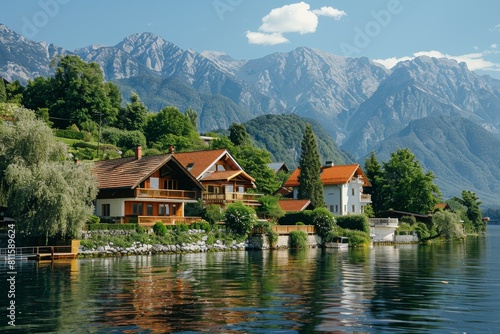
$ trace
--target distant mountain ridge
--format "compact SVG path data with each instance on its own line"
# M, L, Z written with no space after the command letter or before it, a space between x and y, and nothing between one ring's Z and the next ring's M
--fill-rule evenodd
M440 180L446 178L446 170L438 162L445 161L453 166L463 164L464 157L455 148L461 141L478 150L483 145L489 147L500 135L500 80L470 72L466 65L452 60L421 57L398 63L391 71L365 57L357 58L341 57L318 50L303 47L284 53L274 53L258 59L236 60L221 52L184 50L157 35L149 33L133 34L114 46L94 45L71 51L50 44L31 42L0 23L0 75L10 81L19 80L23 83L38 76L49 76L54 72L49 63L57 55L76 54L86 61L95 61L102 67L105 79L116 82L126 100L133 89L151 110L156 111L171 104L183 111L189 107L198 112L201 132L226 128L233 122L246 123L259 116L290 114L317 121L335 141L340 149L348 152L361 163L372 149L382 156L387 156L387 150L402 145L414 147L416 156L423 161L425 169L440 166L436 174ZM500 201L494 199L495 186L486 186L482 182L489 182L493 185L500 180L500 174L485 170L472 151L468 164L477 167L477 173L489 176L476 185L470 184L467 169L458 169L453 172L460 186L479 191L500 206ZM475 125L475 133L481 133L481 140L474 140L464 132L457 132L454 137L458 142L449 141L447 136L436 137L428 131L416 131L421 127L431 126L434 131L452 134L448 119L457 119ZM433 145L433 149L446 147L451 156L446 158L438 153L431 154L424 149L440 137L442 141L440 145ZM395 141L409 127L420 135ZM445 198L456 194L457 188L445 186ZM427 122L442 117L440 122ZM454 120L455 127L463 124Z

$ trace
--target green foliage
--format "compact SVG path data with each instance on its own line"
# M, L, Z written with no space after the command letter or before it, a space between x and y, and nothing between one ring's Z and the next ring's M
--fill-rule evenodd
M189 119L192 125L195 130L198 128L198 116L197 112L190 108L188 108L185 113L185 114Z
M269 244L270 244L272 248L273 246L278 240L278 234L273 229L274 223L267 221L263 220L259 220L258 222L257 220L253 227L255 229L260 229L264 230L264 233L268 236Z
M474 192L464 190L462 193L462 198L455 198L455 200L466 208L465 215L463 219L469 221L473 227L473 230L477 233L484 233L486 230L487 223L482 220L482 214L480 208L481 203L478 198Z
M308 245L307 240L308 236L306 232L302 231L291 231L289 235L289 242L290 248L299 249L303 249L308 248Z
M229 128L230 133L229 136L229 140L236 146L248 146L252 145L250 135L248 134L244 125L240 124L233 123Z
M404 216L399 219L400 224L402 223L406 223L412 226L416 224L417 222L415 217L413 216Z
M376 181L373 194L376 198L375 202L382 205L377 209L383 211L391 209L409 212L426 214L431 211L439 201L440 190L433 182L435 175L431 172L424 173L420 164L413 153L408 149L400 149L391 155L391 159L387 162L383 162L383 175L380 182Z
M256 221L257 216L254 209L250 207L244 205L240 202L236 202L228 205L225 212L226 227L230 230L236 234L241 236L246 235L250 232L252 228Z
M208 204L204 209L203 215L202 215L205 220L209 222L212 226L219 222L223 220L225 216L223 211L222 211L220 206L215 204Z
M15 104L18 106L22 105L23 95L25 91L25 89L18 80L14 80L16 81L10 83L6 85L6 102Z
M460 218L455 214L451 212L447 211L442 211L434 213L432 218L432 222L439 236L447 240L462 239L466 236L465 235L460 222Z
M137 130L142 132L145 127L147 122L148 110L146 106L140 100L139 96L133 91L130 98L130 102L126 104L126 108L122 112L119 117L120 118L121 128L131 131Z
M0 77L0 103L5 103L7 101L7 97L5 85L3 78Z
M55 129L54 132L55 136L65 138L81 140L84 140L84 133L70 129Z
M314 215L312 210L303 210L305 211L295 212L291 212L285 213L285 215L278 220L278 224L281 225L294 225L298 223L298 222L302 222L306 225L314 225L314 220L313 222Z
M92 223L88 225L88 231L105 230L136 230L137 226L137 224L124 224L104 223Z
M202 230L206 232L208 232L212 230L212 226L209 222L202 220L203 221L199 221L190 225L189 226L190 229L197 229Z
M67 148L65 144L56 140L50 128L42 121L37 119L32 111L20 108L13 113L15 121L10 125L0 124L0 141L3 146L0 152L0 201L8 206L8 211L17 222L16 226L19 231L30 235L50 237L58 235L73 237L78 235L88 218L94 212L92 203L97 193L97 185L91 173L91 164L74 164L68 157Z
M305 226L306 225L302 222L297 222L295 225Z
M363 192L366 194L371 194L371 198L372 202L371 204L374 214L384 211L384 203L380 191L383 185L383 172L382 168L377 159L374 152L372 151L369 158L367 158L365 162L365 166L364 170L366 175L372 186L363 188Z
M347 229L362 231L368 233L370 232L370 228L369 221L368 217L365 215L349 215L347 216L337 216L335 217L336 223L339 227Z
M135 130L131 131L110 127L104 127L101 133L101 137L103 142L119 147L124 151L129 149L133 149L139 145L145 147L146 143L146 139L144 135L141 131Z
M270 195L267 195L259 197L259 203L262 205L257 208L257 213L260 218L266 219L270 219L276 221L283 216L284 216L285 212L281 208L278 203L279 198L275 196Z
M187 232L189 230L189 226L188 225L184 223L179 223L181 224L176 224L175 227L176 231L181 232Z
M337 227L329 233L328 233L324 240L329 243L334 237L338 237L343 236L348 237L349 247L362 247L370 245L371 239L369 233L367 233L362 231L346 229Z
M299 183L298 196L299 199L309 199L316 208L325 207L325 204L323 190L323 185L320 178L321 166L316 140L310 126L307 124L301 146L302 151L299 163L300 173L298 179Z
M89 217L87 221L87 224L91 225L92 224L96 224L100 223L100 218L97 216L93 215Z
M431 236L431 232L425 223L420 222L415 225L415 230L420 241L424 241L430 238Z
M159 236L165 236L167 232L167 228L166 227L163 223L164 222L158 221L153 225L153 229L152 227L154 233Z
M325 208L317 208L313 210L313 223L315 226L317 234L323 239L329 232L333 230L336 225L336 221L333 215Z

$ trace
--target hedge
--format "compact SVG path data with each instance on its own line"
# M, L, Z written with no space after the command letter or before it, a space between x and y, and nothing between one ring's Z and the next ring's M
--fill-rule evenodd
M301 222L305 224L306 225L314 225L313 219L314 215L312 210L305 210L303 211L286 213L283 217L279 218L278 223L280 225L296 225L296 223Z
M96 223L94 224L90 224L88 225L88 229L89 231L100 230L134 230L136 229L138 225L136 224L124 224L100 223Z
M57 129L54 131L56 137L68 138L71 139L84 140L84 138L85 134L82 132L80 132L68 129Z
M349 215L347 216L336 216L336 222L338 226L345 229L356 230L368 233L370 232L369 220L367 216L365 215Z

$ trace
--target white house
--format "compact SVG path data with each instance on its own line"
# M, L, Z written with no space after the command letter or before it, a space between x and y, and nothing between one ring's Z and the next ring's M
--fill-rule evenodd
M364 207L371 203L371 196L367 194L363 194L363 187L367 187L371 185L359 164L352 164L335 166L332 162L328 161L325 166L321 167L321 172L320 176L323 186L324 196L326 207L332 214L337 215L360 214L364 212ZM284 186L293 188L293 198L297 200L298 194L300 169L296 168Z

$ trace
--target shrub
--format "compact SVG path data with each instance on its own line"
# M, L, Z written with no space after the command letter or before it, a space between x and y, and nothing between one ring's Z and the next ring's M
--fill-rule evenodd
M88 227L89 231L98 230L135 230L137 225L135 224L119 224L109 223L111 224L105 223L97 223L95 224L88 224L90 225Z
M294 225L299 225L303 226L306 225L302 222L298 222Z
M190 225L189 228L193 229L197 229L202 230L206 232L209 232L212 228L210 224L206 221L202 220Z
M336 226L335 219L331 213L325 208L317 208L313 210L313 220L318 236L323 238Z
M399 219L400 224L401 223L406 223L412 226L414 226L417 222L415 217L413 216L404 216Z
M68 129L56 129L55 132L55 136L65 138L80 140L84 140L84 133L81 132Z
M244 205L240 202L236 202L227 206L225 213L226 227L237 235L242 236L247 235L251 230L256 221L256 214L254 209L250 207Z
M416 224L415 229L416 232L418 237L419 237L420 241L423 241L431 236L430 232L426 224L421 222L420 222Z
M278 241L278 234L272 228L275 224L264 220L260 220L255 223L253 227L256 228L260 228L264 229L265 233L268 237L269 245L270 243L271 247Z
M303 249L308 247L307 240L307 233L303 231L291 231L289 235L289 240L290 248L292 248Z
M97 216L93 215L89 217L87 221L87 224L96 224L100 223L100 218Z
M159 221L158 223L157 221L153 227L153 232L157 235L161 236L165 236L167 232L167 229L163 223Z
M336 223L339 227L347 229L354 230L362 231L368 233L370 232L369 220L367 216L362 214L361 215L357 215L339 216L336 217Z
M177 232L187 232L189 229L188 225L184 223L179 223L181 224L177 224L176 223L175 228Z
M314 225L313 218L313 211L311 210L303 210L305 211L297 212L293 212L287 213L282 217L278 220L278 224L283 225L294 225L298 222L302 222L306 225Z
M276 221L280 218L284 216L285 212L281 208L278 203L278 197L270 195L267 195L259 197L259 203L262 205L258 209L257 213L260 218L269 219Z
M224 218L224 214L222 211L220 206L215 204L209 204L211 205L207 205L203 211L203 218L212 225L214 225L218 222L222 221Z
M343 236L348 237L349 241L349 247L357 247L366 246L371 243L371 239L369 233L363 232L364 231L353 230L337 227L331 231L325 236L324 241L327 242L331 242L334 237L338 237Z

